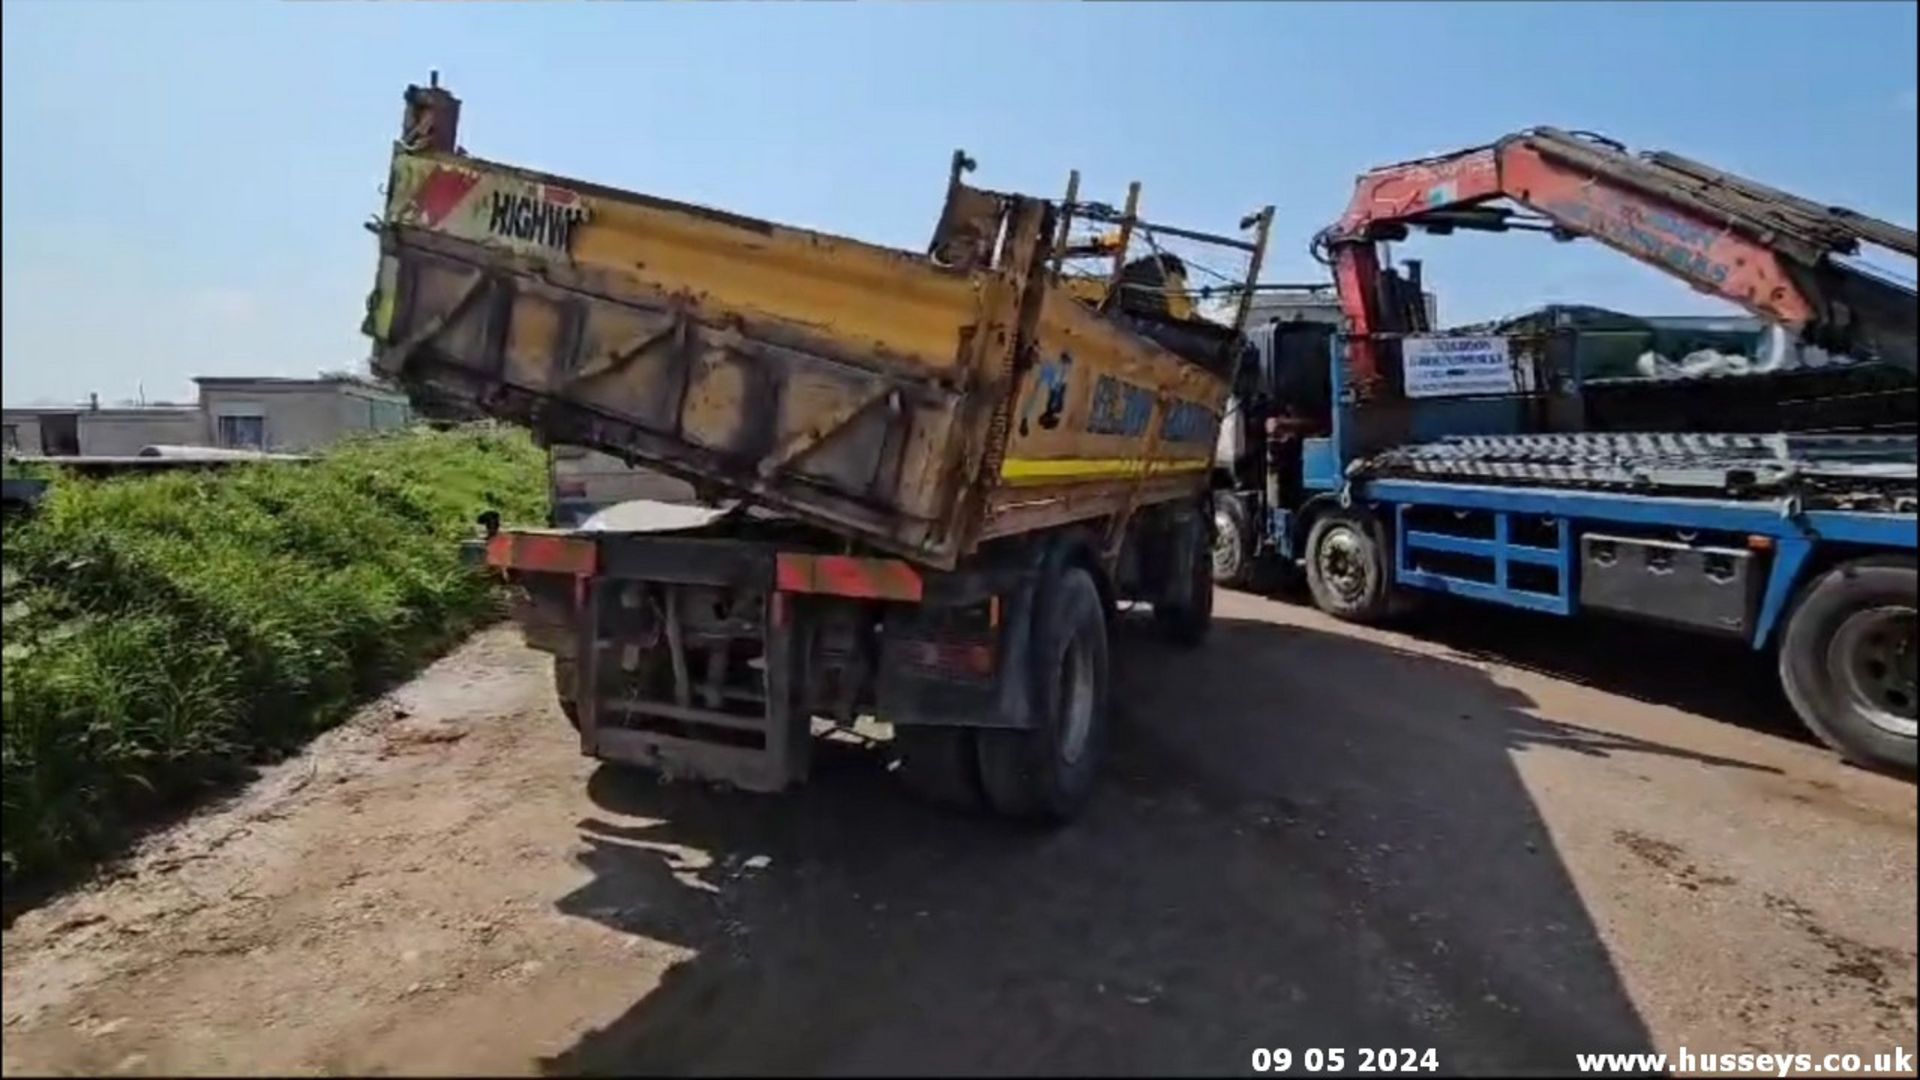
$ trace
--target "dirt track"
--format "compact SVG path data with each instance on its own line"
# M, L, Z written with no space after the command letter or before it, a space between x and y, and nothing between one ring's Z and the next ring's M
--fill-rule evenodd
M1915 795L1912 783L1853 771L1795 734L1762 670L1742 654L1632 629L1600 632L1446 608L1402 633L1356 631L1283 603L1223 593L1215 637L1203 651L1176 654L1130 632L1116 652L1122 714L1109 781L1078 827L1042 835L921 807L894 789L877 747L839 741L822 748L809 789L775 799L664 785L580 759L550 703L546 666L507 629L490 631L229 803L150 839L116 876L25 913L4 934L5 1071L126 1072L1245 1072L1253 1047L1437 1047L1446 1071L1573 1070L1572 1051L1636 1048L1870 1053L1915 1043Z

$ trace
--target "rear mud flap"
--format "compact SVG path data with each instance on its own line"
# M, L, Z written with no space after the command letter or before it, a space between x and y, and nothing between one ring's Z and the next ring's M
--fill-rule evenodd
M1027 573L994 593L1000 614L995 633L955 635L945 618L956 598L930 595L926 604L890 611L882 638L880 671L876 690L878 715L892 725L927 725L1022 729L1032 726L1027 667L1033 598L1032 575ZM990 647L991 669L982 673L976 664L942 662L945 657Z

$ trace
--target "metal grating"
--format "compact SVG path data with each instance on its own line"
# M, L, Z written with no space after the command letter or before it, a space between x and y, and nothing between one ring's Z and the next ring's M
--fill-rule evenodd
M1507 482L1724 496L1796 494L1826 502L1911 513L1916 503L1916 446L1911 435L1810 435L1787 433L1743 434L1660 432L1656 433L1581 433L1455 437L1392 449L1358 463L1356 474L1439 478L1458 477Z

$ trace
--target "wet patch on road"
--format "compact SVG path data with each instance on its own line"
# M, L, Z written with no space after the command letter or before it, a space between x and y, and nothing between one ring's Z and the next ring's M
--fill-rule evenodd
M1679 846L1632 830L1623 829L1613 832L1614 841L1645 863L1668 874L1676 885L1689 891L1698 891L1704 887L1728 887L1738 884L1738 880L1731 876L1705 873L1687 857L1687 852Z
M1812 910L1795 900L1769 893L1763 897L1767 908L1788 921L1827 953L1832 960L1824 974L1857 986L1882 1015L1875 1025L1884 1031L1911 1031L1916 1000L1913 994L1895 994L1889 970L1912 969L1920 958L1915 952L1869 945L1834 931L1820 923Z

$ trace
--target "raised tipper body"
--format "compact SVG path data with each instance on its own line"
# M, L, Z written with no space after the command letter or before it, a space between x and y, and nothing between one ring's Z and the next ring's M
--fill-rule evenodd
M983 539L1121 512L1203 490L1238 339L1233 330L1201 319L1104 312L1072 296L1054 271L1060 209L1045 200L966 186L957 154L944 214L928 254L911 253L481 160L454 148L458 102L442 89L413 87L408 96L407 138L396 145L380 231L382 258L370 319L377 369L444 411L524 421L553 441L592 447L730 492L931 566L948 568Z
M1086 804L1105 739L1108 619L1119 602L1146 602L1170 640L1198 645L1211 619L1207 509L1215 444L1271 210L1243 219L1250 241L1141 221L1136 184L1123 210L1078 199L1077 173L1060 202L967 186L970 159L954 155L942 215L926 253L901 251L477 159L456 146L458 101L435 85L412 88L379 222L380 264L368 317L377 371L405 387L422 413L523 422L558 452L596 451L688 481L707 508L636 501L605 507L569 528L490 528L484 559L510 583L527 642L554 655L557 694L588 755L772 791L806 776L812 721L877 716L893 727L901 777L941 801L985 802L1007 816L1066 820ZM1200 317L1176 241L1244 255L1247 277L1227 280L1238 308L1219 322Z

